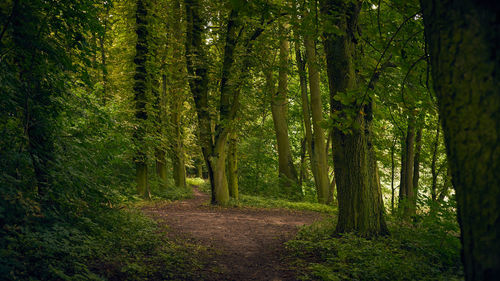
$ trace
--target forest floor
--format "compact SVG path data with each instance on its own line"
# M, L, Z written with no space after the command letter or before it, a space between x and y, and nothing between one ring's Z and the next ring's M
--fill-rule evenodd
M159 204L144 206L142 209L146 214L167 227L166 235L171 239L188 241L207 249L210 254L200 256L202 266L201 279L206 280L296 280L294 273L287 262L286 251L284 243L294 237L300 226L312 223L323 218L325 214L309 211L299 211L283 209L274 209L247 207L216 207L209 204L210 197L194 188L194 198L167 204Z

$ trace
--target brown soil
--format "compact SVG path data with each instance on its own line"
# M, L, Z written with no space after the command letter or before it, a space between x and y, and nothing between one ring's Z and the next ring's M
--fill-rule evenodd
M315 212L297 211L278 209L219 207L209 206L209 196L195 189L193 199L160 205L144 207L143 211L148 215L169 227L167 235L175 239L188 239L199 245L205 246L212 250L213 254L209 257L205 257L206 261L201 261L206 265L201 274L204 280L296 280L294 274L286 263L284 243L296 234L299 226L312 223L322 218L321 214Z

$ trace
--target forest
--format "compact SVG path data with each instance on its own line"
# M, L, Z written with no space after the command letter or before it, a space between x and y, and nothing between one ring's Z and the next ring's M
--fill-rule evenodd
M0 280L472 280L500 280L500 2L477 0L1 0L0 5Z

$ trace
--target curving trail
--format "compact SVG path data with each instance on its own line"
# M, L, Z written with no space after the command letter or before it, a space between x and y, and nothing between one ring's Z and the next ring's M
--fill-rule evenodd
M249 280L296 280L292 271L287 268L287 263L283 260L284 248L283 243L292 238L298 230L299 226L312 223L322 218L322 214L313 212L278 209L244 208L226 208L209 206L209 196L194 189L195 198L165 205L149 206L142 208L145 213L156 220L168 226L168 235L174 238L186 238L213 250L214 254L205 261L207 266L203 270L202 275L207 280L236 280L240 281Z

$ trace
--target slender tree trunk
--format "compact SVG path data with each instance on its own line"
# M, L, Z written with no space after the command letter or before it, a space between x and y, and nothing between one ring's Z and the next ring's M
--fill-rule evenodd
M449 165L447 165L447 170L444 183L443 182L443 187L437 198L437 202L441 203L439 204L443 203L444 200L446 196L448 196L450 188L452 187L451 178L451 170L449 167Z
M155 144L155 156L156 176L160 179L160 183L159 187L160 191L165 191L167 188L167 171L165 155L165 147L163 143L164 137L165 116L166 104L165 106L166 92L166 76L162 74L162 83L161 92L156 89L152 89L153 94L156 100L154 107L156 111L156 122L157 120L156 131L158 140ZM150 77L154 80L156 78ZM156 87L154 84L152 88Z
M316 165L316 175L315 179L317 191L318 202L326 204L329 196L329 188L330 184L328 176L328 165L325 150L325 135L321 125L323 118L321 97L320 90L320 83L318 65L316 57L316 48L314 39L311 35L306 35L304 41L308 68L310 93L311 99L311 111L313 132L312 159L312 165Z
M277 141L280 184L282 189L282 193L288 196L299 197L301 196L301 190L298 184L298 177L292 157L288 133L287 114L288 101L287 97L288 87L288 70L289 42L284 36L280 41L278 88L277 92L272 91L271 109ZM280 29L283 36L285 35L286 28L281 25Z
M197 166L196 164L197 170L197 177L199 178L203 178L203 165L201 161L198 161Z
M299 19L298 15L294 13L295 23L294 29L295 49L295 55L300 84L301 100L302 113L303 117L305 133L304 144L308 153L310 162L311 171L315 180L316 190L319 190L317 178L318 178L318 167L315 160L313 150L313 137L311 121L311 113L309 100L308 96L307 85L307 80L306 63L303 58L300 45L301 39L299 35L300 30ZM294 0L293 3L293 8L296 12L298 10L296 1Z
M172 52L171 73L172 81L170 104L170 125L172 129L171 138L171 142L170 157L172 161L174 182L176 186L186 188L186 175L184 149L184 139L182 129L183 107L185 98L184 93L185 80L184 69L184 62L182 54L183 37L181 23L181 8L179 0L174 0L172 3L172 25L171 25L173 53Z
M167 177L166 154L165 147L163 143L164 133L164 129L166 118L166 112L167 79L165 73L162 76L162 87L158 102L158 125L157 132L159 135L160 140L155 149L156 167L156 173L161 182L160 185L160 191L166 191L167 187Z
M135 162L136 164L136 181L138 194L143 197L150 198L149 186L147 176L148 172L146 146L145 142L146 130L146 123L148 115L146 110L147 98L146 94L147 88L146 78L148 74L146 68L148 52L149 52L147 38L148 33L147 28L147 8L142 0L138 0L136 4L136 27L135 31L137 35L136 52L134 59L135 66L134 85L135 117L138 124L133 136L136 148Z
M300 168L299 183L300 188L306 178L306 154L306 140L305 138L301 140L301 144L300 163Z
M437 182L438 172L436 168L437 163L437 159L439 143L440 128L441 128L440 120L438 120L438 123L436 129L436 133L434 142L433 146L433 150L431 166L432 183L431 186L431 197L433 202L435 202L437 198L437 193L436 195L437 189Z
M499 1L473 1L469 0L443 1L421 0L424 21L426 42L429 47L434 89L438 98L439 109L457 202L458 218L461 227L462 255L466 280L497 280L500 275L500 179L498 171L500 171L500 95L499 90L500 76L499 44L500 40Z
M228 145L228 168L227 166L228 174L228 180L229 196L234 199L238 200L239 196L238 177L238 161L237 144L238 142L236 133L232 133L229 138Z
M316 179L317 177L317 165L313 164L313 149L312 130L310 108L307 89L307 80L304 60L302 58L302 54L301 54L297 32L294 32L296 41L295 46L295 51L298 70L300 80L301 102L302 112L305 132L304 145L309 155L311 167L311 170L313 174L313 178Z
M375 157L371 142L370 128L371 116L371 101L367 102L365 109L370 111L367 117L357 113L352 117L348 117L346 112L360 112L357 103L343 104L335 99L337 93L347 93L357 89L356 76L354 69L353 59L356 41L353 35L357 33L357 19L361 6L361 2L351 3L338 3L334 1L322 0L322 7L323 21L328 22L333 22L341 29L343 34L334 34L325 29L324 42L330 93L331 110L336 119L342 121L334 125L332 132L332 140L334 147L334 165L338 196L339 213L336 231L340 233L345 232L356 232L361 235L365 236L382 235L387 233L383 212L383 203L376 173L377 172ZM341 128L350 122L349 133Z
M420 156L422 144L422 127L420 126L417 130L415 141L414 167L413 170L413 182L412 184L414 193L411 204L411 212L414 216L416 213L417 203L419 186L420 170Z
M394 159L395 153L396 138L395 137L392 145L391 148L391 214L394 214L395 206L394 204L395 194L394 179L395 181L395 157Z
M399 201L399 205L402 210L402 214L404 218L407 218L414 214L411 207L412 203L414 199L413 178L414 158L415 127L415 123L413 117L409 117L407 130L406 137L401 150L402 155L401 172L400 186Z

